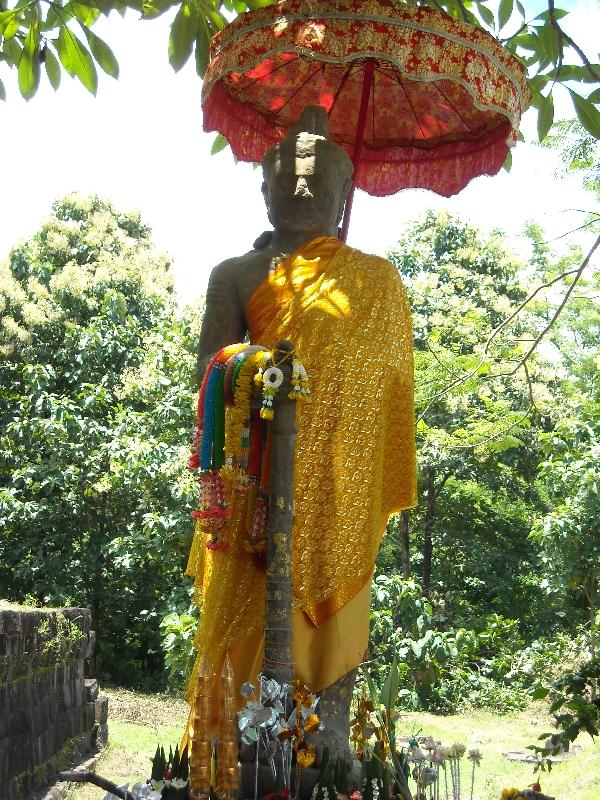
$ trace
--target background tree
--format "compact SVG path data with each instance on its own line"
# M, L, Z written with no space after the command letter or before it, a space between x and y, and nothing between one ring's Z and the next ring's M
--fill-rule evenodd
M131 0L10 0L4 8L0 3L0 61L15 69L20 93L28 99L36 94L43 68L53 88L59 88L62 70L79 79L89 91L96 93L98 79L96 65L112 77L118 77L118 64L110 46L91 30L101 14L107 16L114 11L122 13L129 8L141 13L143 19L154 19L170 9L176 10L170 31L168 54L171 65L178 71L194 53L197 72L201 77L206 70L210 38L226 25L227 18L253 8L269 5L275 0ZM592 62L578 44L564 31L564 20L569 11L555 6L555 0L548 0L547 9L535 15L527 10L527 0L453 0L397 0L398 5L424 5L443 10L456 18L486 29L497 35L509 50L525 60L528 67L534 106L538 109L538 134L541 141L548 132L554 119L554 96L557 86L566 85L581 125L595 138L600 138L600 65ZM576 93L572 87L574 82L582 85ZM0 82L0 98L6 94Z
M485 598L493 608L493 599L503 597L502 585L509 581L515 588L532 567L533 548L527 539L532 508L539 507L539 499L531 484L537 468L534 450L536 432L531 429L534 396L544 397L542 370L532 363L526 372L510 372L523 353L528 332L528 317L517 317L484 351L490 334L526 296L522 264L508 251L499 232L486 237L445 213L428 213L422 221L411 225L388 256L399 270L407 286L413 311L417 389L417 434L420 471L420 508L412 513L413 543L420 542L420 554L412 558L419 568L423 591L428 595L434 574L436 585L451 594L467 583L472 588L468 599L478 607ZM434 546L440 550L436 564ZM524 590L523 603L531 599ZM490 557L495 569L488 569ZM514 606L511 615L519 615Z
M200 313L176 314L168 259L153 249L149 230L135 213L121 214L103 199L70 196L54 204L52 216L29 242L15 248L0 269L0 303L2 307L0 387L0 595L17 601L27 597L46 604L90 606L97 635L98 668L115 679L134 684L145 675L160 676L162 669L159 623L175 587L183 585L181 575L191 536L189 513L196 489L184 466L193 416L193 354Z

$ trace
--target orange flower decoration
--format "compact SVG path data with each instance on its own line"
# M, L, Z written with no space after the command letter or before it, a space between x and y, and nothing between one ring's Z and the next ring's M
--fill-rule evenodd
M316 752L314 747L310 745L310 747L299 750L297 754L297 764L300 769L304 769L310 766L315 763L316 759Z
M304 722L304 733L308 734L316 732L319 728L320 722L319 718L315 713L310 714Z

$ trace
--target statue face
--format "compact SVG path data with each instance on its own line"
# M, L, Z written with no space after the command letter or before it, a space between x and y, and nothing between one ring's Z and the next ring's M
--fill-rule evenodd
M265 166L265 179L263 190L270 220L276 230L293 232L308 231L336 233L348 189L348 176L341 171L340 160L332 156L332 144L321 137L303 133L279 146Z

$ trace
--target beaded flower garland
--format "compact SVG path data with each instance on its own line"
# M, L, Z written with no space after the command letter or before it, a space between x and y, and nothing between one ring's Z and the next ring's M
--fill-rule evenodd
M245 551L259 558L266 551L266 527L268 512L268 480L270 464L270 442L267 422L274 417L273 403L284 378L283 374L272 353L263 347L244 344L233 344L221 349L209 361L198 396L197 420L188 467L198 470L200 488L198 509L192 512L197 531L206 534L205 546L212 551L225 551L229 545L229 525L231 521L233 491L245 495L246 506L244 520L247 537L243 544ZM308 377L300 360L293 358L290 399L311 401ZM262 404L260 410L251 409L252 390L262 391Z

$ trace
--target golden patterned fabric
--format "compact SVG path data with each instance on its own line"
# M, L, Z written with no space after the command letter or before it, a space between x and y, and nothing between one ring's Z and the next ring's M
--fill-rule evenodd
M397 271L388 261L353 250L335 238L314 239L280 264L257 289L245 308L252 342L272 348L280 339L292 340L310 378L313 403L297 405L298 429L295 469L295 517L293 533L292 573L293 607L318 630L369 585L381 538L390 514L416 505L411 311ZM228 530L229 548L226 552L206 551L201 534L196 534L187 572L194 576L202 617L196 641L199 665L205 654L216 672L227 650L263 632L265 576L244 550L245 497L234 492L233 521ZM363 652L353 652L351 658L340 651L338 677L360 662ZM351 624L368 631L367 611ZM309 662L303 679L318 689ZM330 662L327 668L328 679L337 672ZM249 648L248 660L256 660L255 648ZM317 654L318 640L311 645Z

